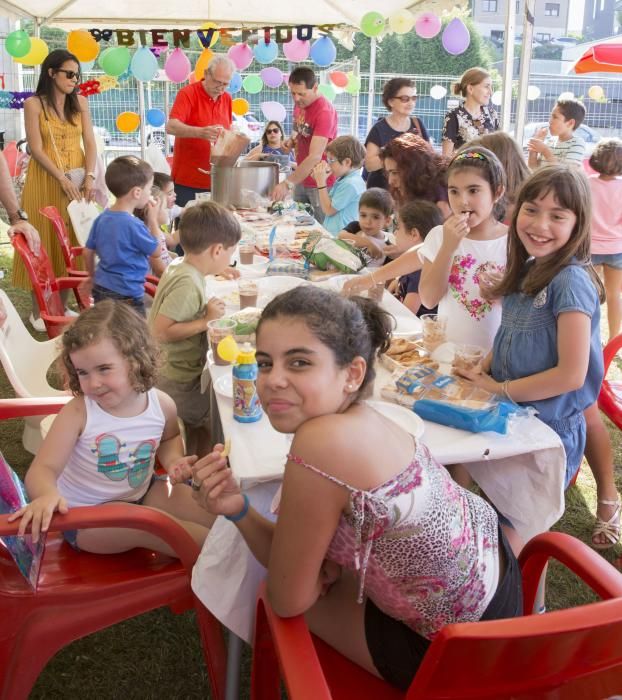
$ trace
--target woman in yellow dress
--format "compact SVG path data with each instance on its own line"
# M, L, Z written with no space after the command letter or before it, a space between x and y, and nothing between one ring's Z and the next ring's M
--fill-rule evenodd
M30 221L39 232L44 246L57 276L66 275L66 267L50 221L38 212L41 207L52 205L57 208L64 220L73 245L78 245L67 212L67 206L72 199L92 199L95 176L96 146L87 100L76 92L80 79L80 62L71 52L60 49L50 53L43 63L35 94L24 102L26 135L32 156L29 164L22 197L22 207ZM13 285L25 289L32 289L31 284L21 259L16 254L13 269ZM33 311L29 321L37 331L46 330L33 294ZM83 168L83 173L73 170ZM68 175L74 176L74 182Z

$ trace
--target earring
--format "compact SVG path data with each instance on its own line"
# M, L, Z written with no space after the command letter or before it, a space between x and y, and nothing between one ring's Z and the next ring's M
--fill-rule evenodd
M347 389L350 391L354 390L353 389L353 385L351 384L347 384Z

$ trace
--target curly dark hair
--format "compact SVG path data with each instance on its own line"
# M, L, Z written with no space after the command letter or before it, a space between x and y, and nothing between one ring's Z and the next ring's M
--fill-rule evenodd
M388 80L383 87L382 100L383 104L388 111L391 111L389 101L397 96L398 92L404 87L415 88L415 96L416 94L416 88L415 83L412 79L401 77Z
M335 292L308 285L301 285L274 298L265 308L261 316L256 332L258 337L263 323L268 320L282 318L297 318L303 321L317 338L333 352L337 364L340 368L345 367L357 356L363 357L366 362L366 374L359 388L359 397L375 377L374 365L377 354L385 352L390 343L394 320L392 316L381 308L375 301L362 297L345 297Z
M438 200L439 187L446 187L447 159L436 152L430 144L419 136L412 133L406 133L393 139L381 149L380 157L385 161L390 158L395 161L400 176L401 186L399 190L392 188L391 193L399 205L414 199L422 199L434 202Z
M107 338L112 341L122 356L128 361L130 368L129 379L136 392L145 392L154 387L160 362L160 352L149 331L146 321L126 303L106 299L80 314L76 321L62 334L62 346L59 362L61 370L65 376L67 386L75 397L83 394L78 376L71 359L71 353L97 343Z

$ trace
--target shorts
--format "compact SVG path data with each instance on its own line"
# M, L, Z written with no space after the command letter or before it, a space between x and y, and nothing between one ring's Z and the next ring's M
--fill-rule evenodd
M105 299L111 299L117 301L121 301L129 305L142 316L146 318L146 311L144 303L144 297L140 297L136 298L122 295L118 293L98 285L93 285L93 298L95 303L96 303Z
M201 375L188 382L184 383L176 381L160 375L156 383L157 388L170 396L176 404L178 416L183 420L185 426L191 428L209 427L209 421L211 410L211 389L210 385L205 392L201 392Z
M622 270L622 253L616 253L612 254L591 254L591 261L593 266L604 265L616 269Z
M430 640L420 635L403 623L385 614L368 598L366 602L365 615L365 630L366 640L374 665L384 679L401 690L406 691L410 685L431 643ZM494 595L480 619L481 621L517 617L522 615L522 581L520 567L501 528L499 528L499 543L505 556L505 572Z

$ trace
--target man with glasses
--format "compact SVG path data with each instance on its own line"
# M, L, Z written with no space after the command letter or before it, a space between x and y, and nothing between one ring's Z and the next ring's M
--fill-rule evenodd
M293 118L293 132L291 140L295 147L297 167L289 176L274 189L272 196L275 200L283 200L292 190L295 201L309 203L313 208L315 218L321 223L324 217L315 180L311 175L313 169L321 160L325 159L325 147L337 136L338 120L336 111L332 104L318 92L318 82L313 69L306 67L300 67L293 70L289 77L289 89L295 104ZM331 175L325 185L330 188L335 178Z
M217 55L210 61L204 75L204 79L184 87L178 92L166 125L166 131L175 137L172 172L178 204L182 207L198 193L211 190L211 182L209 174L204 172L210 170L210 150L220 131L232 127L232 97L226 90L235 70L235 64L225 55Z

